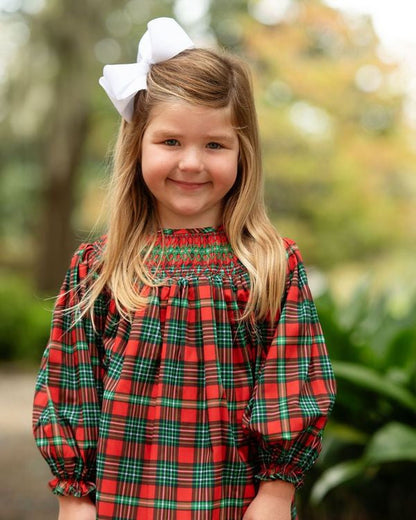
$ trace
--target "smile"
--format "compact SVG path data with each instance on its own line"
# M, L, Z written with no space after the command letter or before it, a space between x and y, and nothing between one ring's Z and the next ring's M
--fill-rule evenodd
M208 182L204 182L200 183L181 181L172 179L167 179L175 185L183 189L190 190L196 190L205 186L209 183Z

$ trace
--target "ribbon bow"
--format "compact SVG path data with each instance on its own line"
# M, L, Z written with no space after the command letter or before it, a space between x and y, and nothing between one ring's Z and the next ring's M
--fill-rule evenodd
M138 91L147 89L147 76L151 65L168 60L183 51L194 47L193 42L178 23L172 18L162 17L151 20L147 25L148 29L139 41L137 63L108 65L104 66L103 75L98 82L104 89L117 110L126 121L131 122L133 116L134 102L134 97Z

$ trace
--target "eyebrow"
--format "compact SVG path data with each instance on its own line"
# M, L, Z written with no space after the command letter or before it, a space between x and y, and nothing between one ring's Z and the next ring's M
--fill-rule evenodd
M172 129L166 128L161 130L156 130L153 135L158 138L162 139L171 137L179 138L183 138L183 134L176 129ZM230 143L234 142L235 138L238 137L230 133L224 134L207 134L203 137L210 141L218 141L223 142Z
M233 134L220 134L216 135L212 134L213 135L209 134L205 137L211 141L218 141L230 143L234 141L234 140L237 136L231 135Z

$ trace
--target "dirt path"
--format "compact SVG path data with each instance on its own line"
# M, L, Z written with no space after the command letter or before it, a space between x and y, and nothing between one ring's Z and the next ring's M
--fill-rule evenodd
M33 393L36 373L17 371L0 367L0 514L0 520L57 520L57 501L47 488L47 483L50 477L49 469L36 448L31 431L31 413Z

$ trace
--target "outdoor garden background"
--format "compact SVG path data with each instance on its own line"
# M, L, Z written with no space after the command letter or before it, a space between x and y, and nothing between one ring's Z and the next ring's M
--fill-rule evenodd
M416 249L416 142L415 101L409 92L405 72L381 44L369 17L347 14L329 6L337 1L303 0L261 1L179 0L0 0L0 503L0 520L47 520L56 518L56 501L47 491L48 469L34 447L30 430L31 401L36 371L47 339L52 306L72 253L79 242L100 232L99 214L105 214L105 191L119 118L98 82L104 63L133 62L147 21L156 16L175 16L200 46L223 46L246 59L252 68L263 146L267 205L279 232L297 240L304 257L338 381L338 400L326 432L323 451L298 498L299 510L302 520L401 520L416 518L416 279L414 266Z

